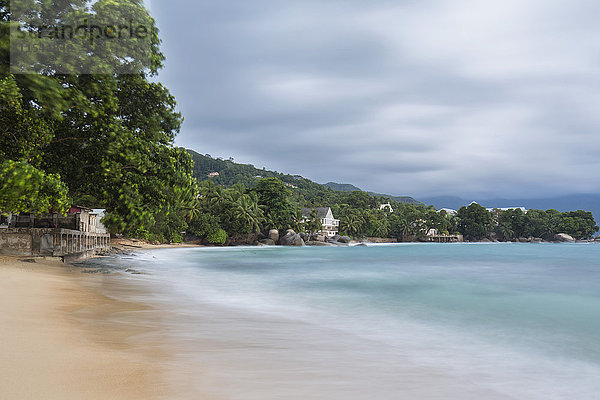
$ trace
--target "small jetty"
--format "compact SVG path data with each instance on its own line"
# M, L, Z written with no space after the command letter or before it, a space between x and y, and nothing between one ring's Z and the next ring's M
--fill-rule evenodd
M424 241L428 242L445 243L449 243L464 242L464 236L459 234L454 235L450 234L441 234L438 230L434 229L430 229L424 239Z

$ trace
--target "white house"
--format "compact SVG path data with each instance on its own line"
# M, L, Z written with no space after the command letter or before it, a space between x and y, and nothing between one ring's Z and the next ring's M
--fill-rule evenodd
M394 211L390 203L388 201L388 203L380 205L380 210L382 210L389 209L387 210L391 213L395 212Z
M492 208L487 208L485 209L489 212L500 211L505 211L519 209L524 213L527 213L528 210L524 207L490 207ZM479 204L476 202L471 202L469 205L475 204Z
M101 220L105 215L105 209L92 209L92 212L90 212L89 229L90 232L97 233L106 234L107 232L106 227L102 224Z
M441 208L443 209L438 210L438 212L445 211L447 214L452 215L456 215L457 213L457 211L453 209L445 208Z
M523 213L527 213L528 210L524 207L506 207L498 208L500 207L496 207L492 208L487 208L486 210L490 212L499 211L504 211L520 209Z
M337 235L339 231L339 224L340 220L334 218L332 211L330 207L317 207L315 208L304 208L300 211L302 211L303 221L304 222L311 218L312 211L315 210L317 211L317 217L320 219L322 226L321 234L330 237Z

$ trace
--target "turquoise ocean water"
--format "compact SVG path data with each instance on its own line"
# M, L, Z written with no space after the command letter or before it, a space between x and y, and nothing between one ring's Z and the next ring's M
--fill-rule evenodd
M165 320L170 336L179 349L172 369L194 371L198 365L204 369L197 383L217 398L244 399L310 398L337 399L446 399L600 399L600 244L401 244L342 248L297 248L263 247L172 249L151 251L112 263L146 273L130 277L153 288L145 300L171 311Z

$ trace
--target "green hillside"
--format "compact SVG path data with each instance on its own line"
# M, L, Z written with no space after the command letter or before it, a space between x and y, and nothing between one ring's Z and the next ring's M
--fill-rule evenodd
M231 159L214 158L207 154L203 155L188 149L188 152L194 160L194 175L198 181L211 180L216 184L228 187L240 183L247 187L253 187L262 178L277 178L284 182L290 189L293 201L301 206L327 206L337 203L341 192L362 191L362 190L350 184L338 184L331 182L324 185L314 182L299 175L291 175L258 168L251 164L244 164L236 163ZM366 192L375 197L406 203L417 204L422 204L411 197L402 197ZM212 173L218 173L218 176L208 176Z
M298 175L283 174L276 171L271 171L264 169L260 169L250 164L242 164L236 163L232 160L226 160L219 158L213 158L209 155L203 155L191 150L187 150L192 157L194 162L194 175L198 181L211 180L216 184L231 187L236 184L240 183L247 187L254 187L259 180L263 178L278 178L288 186L292 195L292 200L300 206L325 206L334 202L336 192L324 186ZM211 177L208 175L216 172L220 175Z

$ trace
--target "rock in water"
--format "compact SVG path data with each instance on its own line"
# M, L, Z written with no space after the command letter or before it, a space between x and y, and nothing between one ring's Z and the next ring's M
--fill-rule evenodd
M278 230L274 229L273 229L269 231L268 238L269 239L275 242L279 241L280 237Z
M560 242L575 242L575 239L571 236L565 233L560 233L555 235L554 240Z
M287 246L304 246L305 244L301 236L290 229L291 230L288 230L284 236L280 238L279 243L280 245Z
M349 244L352 240L351 238L347 236L336 235L331 238L331 239L338 243ZM328 240L329 242L329 239Z
M339 242L348 244L350 243L352 239L350 237L346 236L341 236L336 240Z
M326 239L324 235L317 233L313 233L310 238L311 241L314 241L325 242L325 238Z

